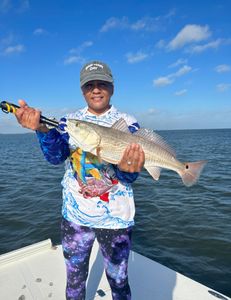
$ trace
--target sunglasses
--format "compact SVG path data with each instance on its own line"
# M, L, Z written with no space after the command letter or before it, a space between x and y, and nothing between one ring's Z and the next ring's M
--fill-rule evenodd
M96 82L89 82L83 85L82 89L85 91L91 91L95 88L102 89L107 89L111 87L112 85L111 83L103 81L98 81Z

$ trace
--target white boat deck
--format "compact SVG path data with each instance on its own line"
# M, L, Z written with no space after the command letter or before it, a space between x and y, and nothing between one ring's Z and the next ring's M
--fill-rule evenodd
M47 299L54 300L65 300L65 279L66 281L65 268L61 246L53 247L49 239L32 245L0 256L0 300L43 300ZM178 273L132 251L130 256L129 265L129 277L133 300L214 300L218 299L231 300L231 299ZM102 257L100 251L98 251L98 244L95 242L91 256L89 276L87 286L87 294L86 299L111 300L110 288L107 282L103 267Z

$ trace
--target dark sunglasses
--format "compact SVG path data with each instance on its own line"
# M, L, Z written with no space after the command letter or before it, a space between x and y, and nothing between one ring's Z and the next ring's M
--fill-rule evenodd
M90 91L94 89L94 88L103 89L107 89L111 87L112 85L111 83L103 81L99 81L95 82L89 82L83 85L82 89L85 91Z

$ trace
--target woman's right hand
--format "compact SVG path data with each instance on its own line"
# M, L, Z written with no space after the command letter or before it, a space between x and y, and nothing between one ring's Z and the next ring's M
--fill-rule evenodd
M37 130L43 132L48 132L49 130L46 126L45 124L41 124L40 121L41 111L40 111L37 109L32 108L28 106L26 102L24 100L20 100L18 101L20 108L18 108L15 114L16 117L19 124L20 124L24 127L33 130Z

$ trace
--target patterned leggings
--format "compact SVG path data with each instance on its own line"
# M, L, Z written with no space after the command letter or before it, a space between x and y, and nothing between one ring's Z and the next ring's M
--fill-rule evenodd
M107 278L111 288L113 300L131 300L131 293L128 281L127 267L128 265L128 259L131 246L131 238L132 228L118 229L117 230L92 228L78 225L68 221L63 218L61 227L62 231L62 243L67 272L66 300L85 300L86 284L88 273L88 267L90 255L94 240L97 238L104 260L104 265Z

